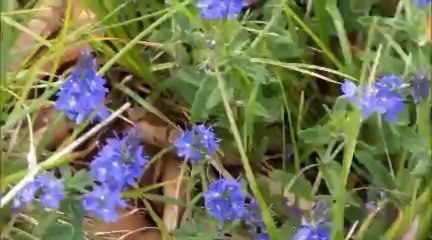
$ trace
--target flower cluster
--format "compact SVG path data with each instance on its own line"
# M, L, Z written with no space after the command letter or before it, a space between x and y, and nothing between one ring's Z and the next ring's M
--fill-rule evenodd
M325 219L327 212L327 208L320 203L318 203L314 208L312 214L316 218L316 221L308 221L304 218L302 218L302 224L300 228L296 231L292 239L295 240L330 240L329 223ZM321 217L317 217L318 214L318 210L323 210Z
M218 143L215 135L211 126L207 127L203 124L199 125L194 125L191 130L187 130L182 133L174 142L174 146L176 147L177 154L179 157L183 157L186 161L190 160L194 164L201 160L206 156L211 155L218 147Z
M240 183L234 180L220 179L210 184L204 196L206 210L208 215L217 219L220 223L229 222L240 220L246 224L255 236L255 240L264 240L269 239L265 225L259 208L255 200L253 199L248 203L246 203L246 194L242 191Z
M415 5L420 8L422 7L426 7L428 5L432 4L432 0L414 0Z
M117 215L116 208L123 208L127 205L120 197L121 192L125 186L133 186L142 173L142 169L148 161L144 155L144 150L139 140L134 131L130 131L122 138L117 137L108 139L106 145L100 150L90 166L90 172L92 177L96 182L92 192L86 194L83 198L83 205L84 209L92 213L106 222L113 222L117 220Z
M57 95L57 99L55 103L55 108L58 110L63 111L70 120L80 124L96 110L96 120L101 120L105 118L110 114L107 107L103 104L107 90L104 86L105 84L105 80L97 75L95 67L96 63L91 53L87 51L83 51L77 65L70 75L65 81Z
M200 10L200 14L201 18L206 19L213 20L227 18L232 18L236 15L240 13L243 7L243 0L199 0L196 5Z
M403 86L400 78L392 75L387 75L382 77L376 82L370 86L364 86L361 90L360 96L358 96L358 87L353 83L349 81L345 81L342 85L343 98L345 98L351 103L355 105L362 112L364 120L368 118L375 112L383 115L384 119L390 121L394 121L403 110L404 106L403 102L403 98L399 91Z
M242 215L242 219L245 223L247 225L251 228L254 234L256 234L255 239L258 240L262 240L269 239L264 221L263 221L261 212L257 203L255 199L252 199L249 204L246 205L246 210L243 216Z
M213 217L217 219L220 223L234 221L240 219L244 215L246 210L245 205L245 201L246 197L241 188L240 183L234 180L220 179L209 184L208 189L204 195L205 203L206 210L208 215Z
M61 180L57 179L50 173L48 173L41 175L37 176L34 180L27 184L15 197L12 202L12 209L19 209L25 206L31 202L37 196L39 196L40 202L43 207L47 209L54 209L58 208L61 200L64 199L64 188L63 184Z

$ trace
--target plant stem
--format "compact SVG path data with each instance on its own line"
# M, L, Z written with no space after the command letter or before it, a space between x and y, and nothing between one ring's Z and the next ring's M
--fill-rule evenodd
M334 213L332 233L332 239L344 239L343 233L344 221L344 213L346 198L346 190L345 188L350 170L357 142L357 137L360 129L361 123L361 119L360 112L354 111L349 118L350 123L348 125L347 136L345 142L341 175L341 185L337 187L335 192L336 202L333 208Z
M246 178L257 201L262 213L263 219L268 230L270 238L274 240L278 240L277 229L273 221L270 213L267 207L263 197L258 188L258 186L253 173L243 145L239 131L235 121L233 112L229 104L227 94L225 90L225 84L219 71L217 67L213 70L215 70L218 83L218 87L221 93L223 102L230 125L231 130L237 145L238 150L240 154L243 167L245 171Z

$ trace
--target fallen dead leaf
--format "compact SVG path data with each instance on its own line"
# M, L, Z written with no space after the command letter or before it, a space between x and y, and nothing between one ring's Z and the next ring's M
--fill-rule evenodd
M177 130L170 127L164 122L156 116L148 112L144 114L142 113L137 113L131 110L127 113L133 118L140 117L139 122L136 123L137 128L140 130L140 136L143 141L149 144L163 148L170 146L172 141L176 139L180 134Z
M75 0L72 6L72 24L76 27L74 28L85 26L95 25L97 21L96 16L94 13L87 9L82 9L79 4L79 1ZM65 51L60 59L60 64L70 62L78 59L81 53L85 49L89 49L90 47L89 43L82 42L77 44L71 44L65 47ZM49 61L42 67L42 71L49 72L54 64L54 61ZM98 32L92 32L92 36L97 37L101 37L105 34L100 31Z
M137 235L135 239L138 240L159 240L161 239L161 235L158 230L151 229L149 230L144 231L146 232L142 232L138 235ZM128 238L127 240L129 240Z
M85 229L93 233L98 236L103 236L104 239L114 239L137 240L142 239L141 237L145 229L150 227L149 223L147 222L143 213L138 209L127 210L123 210L119 209L118 212L119 216L119 220L114 223L100 223L93 225L85 224Z
M44 38L46 38L52 34L57 31L61 24L61 19L64 13L65 7L65 0L41 0L36 7L42 9L27 23L26 27L36 34ZM35 46L38 40L37 40L28 33L22 32L17 39L15 43L14 49L16 52L12 61L8 65L8 71L14 71L18 70L24 61L32 55L36 51L30 46Z
M36 140L34 141L39 142L39 140L47 130L50 125L54 123L56 117L55 112L54 106L49 105L41 108L37 113L34 119L33 124L33 129ZM47 149L54 149L58 147L67 137L71 128L72 128L72 124L65 119L61 119L56 125L51 138L47 143Z

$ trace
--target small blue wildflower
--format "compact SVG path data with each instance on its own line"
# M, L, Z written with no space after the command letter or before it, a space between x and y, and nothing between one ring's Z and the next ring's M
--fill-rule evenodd
M37 189L32 182L28 184L15 196L15 197L12 202L11 207L13 209L17 210L22 208L30 203L34 199Z
M96 116L96 120L100 121L108 116L109 112L107 108L103 103L107 90L104 86L106 81L101 77L97 76L95 66L96 65L95 60L90 52L84 50L75 68L70 75L65 81L57 95L57 99L55 103L55 107L56 109L64 112L69 119L79 124L83 123L86 118L90 116L93 111L97 110Z
M426 75L427 74L417 73L411 85L412 87L412 95L414 99L415 102L418 103L423 99L427 99L427 98L429 95L429 80Z
M117 211L115 211L119 208L126 208L126 202L121 199L119 191L114 191L105 186L100 186L96 185L93 187L93 191L88 193L83 196L82 205L85 210L90 212L107 223L112 222L116 222L118 218Z
M130 130L121 138L119 137L109 138L106 143L96 156L90 165L90 171L92 178L97 182L93 187L93 191L84 196L82 202L84 208L106 222L113 222L117 220L117 213L115 209L125 207L126 203L120 198L120 194L124 187L129 186L133 186L141 175L143 167L147 164L147 159L144 152L143 146L141 145L135 129Z
M62 181L53 177L51 174L45 174L36 179L35 182L36 186L40 186L41 195L40 197L40 201L42 206L48 209L54 209L58 208L61 200L65 198L64 191L64 187Z
M425 7L430 4L432 4L432 0L414 0L415 5L420 8Z
M315 222L308 221L304 218L302 218L302 224L298 230L295 233L292 239L295 240L326 240L330 239L329 223L325 219L328 209L322 202L318 202L314 207L312 211L313 218L317 218ZM318 213L322 209L321 217L317 217Z
M252 199L249 204L245 205L246 209L244 215L243 213L242 219L247 225L253 228L259 232L266 232L266 227L264 221L263 221L261 212L259 207L255 199Z
M376 112L382 115L386 121L393 121L397 119L398 115L402 112L404 107L403 102L403 98L399 91L402 87L402 83L399 77L391 75L385 75L378 80L377 82L370 86L365 86L361 89L361 93L359 97L356 96L359 94L358 88L355 84L349 81L346 81L342 84L341 89L343 93L342 98L346 98L350 103L355 105L358 109L362 111L363 119L368 119L372 114Z
M245 211L245 195L241 189L240 183L234 180L220 179L211 183L208 188L204 195L206 211L209 216L214 217L222 223L225 222L231 222L240 219L244 215Z
M218 148L218 143L215 135L211 126L206 128L204 124L200 125L194 125L191 130L187 130L182 133L174 142L174 146L176 147L177 154L179 157L183 157L186 161L190 160L194 164L201 160L206 156L210 155Z
M122 138L116 137L107 139L107 142L104 146L98 153L90 165L90 173L94 180L102 184L106 184L110 189L117 190L121 190L126 185L133 186L138 178L141 174L143 168L147 162L143 148L134 132L135 131L130 131Z
M378 204L374 201L373 200L366 202L365 207L368 213L370 214L376 212L378 210L377 205Z
M260 233L255 236L255 240L270 240L270 239L267 233Z
M326 240L330 239L330 235L329 231L327 227L323 225L313 225L309 223L305 223L297 230L292 239L295 240Z
M196 136L200 136L200 143L207 151L207 155L210 155L217 149L218 145L216 138L216 136L211 126L207 127L203 124L199 125L197 125L195 129Z
M381 77L379 81L375 84L376 91L377 111L383 115L385 120L389 121L393 121L397 119L398 115L403 111L403 98L399 92L402 87L402 82L400 78L393 75L387 75L382 77Z
M249 232L250 230L253 234L257 234L255 236L255 240L265 240L269 239L267 232L267 229L264 222L262 218L262 215L259 207L255 199L253 199L248 203L250 204L246 204L246 209L242 217L243 222L249 227Z
M104 153L108 152L103 148L98 154L95 159L91 162L90 167L90 172L93 179L98 182L103 183L111 189L115 190L123 188L125 183L124 178L124 167L122 162L120 156L116 157L112 157L110 158Z
M201 18L206 19L213 20L227 18L233 18L240 13L243 7L243 0L199 0L196 5L200 10L200 14Z
M341 85L341 89L343 93L342 98L346 98L347 100L351 102L355 102L356 98L357 91L357 87L353 82L346 80Z
M42 206L47 209L55 209L59 207L60 201L64 199L64 189L63 184L61 180L55 178L52 174L47 173L42 175L37 176L33 181L28 183L15 197L12 202L12 208L17 210L23 207L32 202L32 200L38 196L40 197L40 201Z

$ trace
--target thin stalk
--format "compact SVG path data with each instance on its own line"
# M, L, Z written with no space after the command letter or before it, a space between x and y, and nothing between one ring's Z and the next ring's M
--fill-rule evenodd
M246 178L257 201L262 213L263 219L268 230L271 239L278 240L277 230L276 226L273 221L271 215L262 195L259 190L257 183L244 148L238 128L235 121L233 112L228 101L228 97L225 88L225 84L220 72L219 72L218 68L215 68L216 77L218 82L218 87L221 93L222 98L223 102L230 125L231 130L235 140L240 154L243 167L245 171Z

